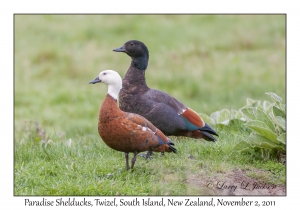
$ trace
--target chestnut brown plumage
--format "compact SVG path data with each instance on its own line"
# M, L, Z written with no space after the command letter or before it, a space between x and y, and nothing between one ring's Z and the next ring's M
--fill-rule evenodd
M108 85L108 92L101 106L99 115L98 126L98 132L104 142L111 148L125 153L126 163L126 169L129 170L128 153L134 153L134 157L132 158L131 169L133 168L135 163L137 154L144 151L165 152L172 152L176 153L176 149L172 146L175 144L150 122L140 115L126 112L119 109L117 102L118 94L122 86L122 80L119 74L112 70L101 71L98 77L90 82L91 85L100 82Z

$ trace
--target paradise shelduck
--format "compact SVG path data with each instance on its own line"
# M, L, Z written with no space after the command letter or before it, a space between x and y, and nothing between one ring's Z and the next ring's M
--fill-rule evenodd
M134 153L134 157L132 158L131 169L133 168L135 163L137 154L144 151L167 152L172 152L176 153L176 149L172 146L175 144L158 129L153 124L143 117L137 114L125 112L119 109L117 102L119 93L122 86L122 80L119 74L112 70L106 70L101 72L97 78L89 82L89 84L93 84L101 82L108 85L108 92L101 106L99 115L98 126L98 132L104 142L111 148L125 153L126 163L126 169L129 169L128 157L130 153Z
M146 118L151 122L166 135L181 136L189 137L197 139L202 138L208 141L217 141L213 135L219 136L196 112L171 96L161 91L149 88L146 83L145 76L145 70L147 69L149 57L149 51L143 42L136 40L132 40L125 43L122 47L114 49L115 52L123 52L132 58L131 64L123 80L123 86L120 92L120 109L129 112L136 113Z

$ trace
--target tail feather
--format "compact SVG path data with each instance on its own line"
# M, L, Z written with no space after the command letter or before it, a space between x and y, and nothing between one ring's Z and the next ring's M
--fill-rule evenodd
M209 133L213 135L220 136L216 133L217 132L213 130L209 125L205 123L205 126L198 129L203 133L204 132L205 132Z
M219 136L216 131L215 131L207 124L204 121L196 112L189 108L187 108L184 112L179 115L183 118L187 130L192 132L196 130L198 130L203 134L194 133L196 135L192 135L193 138L197 137L201 135L205 139L209 141L218 141L211 135L214 135Z
M210 141L216 142L217 140L209 133L205 131L201 131L201 132L204 136L204 139Z
M175 146L175 145L168 137L168 145L172 145Z
M156 135L158 139L158 146L152 151L159 152L164 152L164 151L168 152L172 152L177 153L177 151L175 147L174 148L175 144L167 137L158 129L157 128L155 136Z
M177 153L177 149L174 147L172 147L176 145L168 138L168 143L167 143L169 147L169 148L172 152Z
M172 143L168 143L169 148L173 153L177 153L177 149L172 146L173 145L175 144L171 142Z

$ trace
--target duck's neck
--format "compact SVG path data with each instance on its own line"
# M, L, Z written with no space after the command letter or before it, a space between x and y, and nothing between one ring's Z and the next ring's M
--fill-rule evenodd
M118 96L121 88L122 88L122 82L121 84L117 86L118 85L108 85L108 93L111 97L117 101L118 100Z
M145 55L140 57L132 58L131 66L136 68L142 71L145 71L146 70L148 65L149 56L150 55L146 54Z
M115 116L113 115L118 115L118 112L121 111L118 106L118 104L117 100L113 98L110 94L107 94L103 102L102 103L100 110L99 118L99 122L101 120L106 120L110 117Z
M126 73L123 80L123 84L121 92L130 90L130 92L134 89L138 91L144 91L149 89L149 88L146 83L145 75L145 71L144 70L140 70L131 66L130 67Z
M132 89L138 89L138 91L142 91L149 90L148 86L147 86L145 77L145 73L148 63L148 59L149 57L147 53L145 56L140 57L136 58L132 58L132 61L130 66L124 77L123 82L123 89L120 91L126 91L130 90L131 93Z

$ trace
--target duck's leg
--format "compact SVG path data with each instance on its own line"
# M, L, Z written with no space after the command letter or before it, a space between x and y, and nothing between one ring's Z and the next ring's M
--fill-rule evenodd
M140 155L147 158L145 159L151 159L152 155L153 155L153 151L148 151L146 155L142 154L144 155ZM161 152L161 156L164 156L164 152Z
M132 159L131 169L133 169L134 165L136 161L136 157L138 153L138 152L135 151L134 153L134 157Z
M129 162L128 157L129 159L129 153L127 153L125 152L126 166L126 170L129 170Z
M148 151L146 155L146 159L152 158L150 157L153 155L153 151Z

